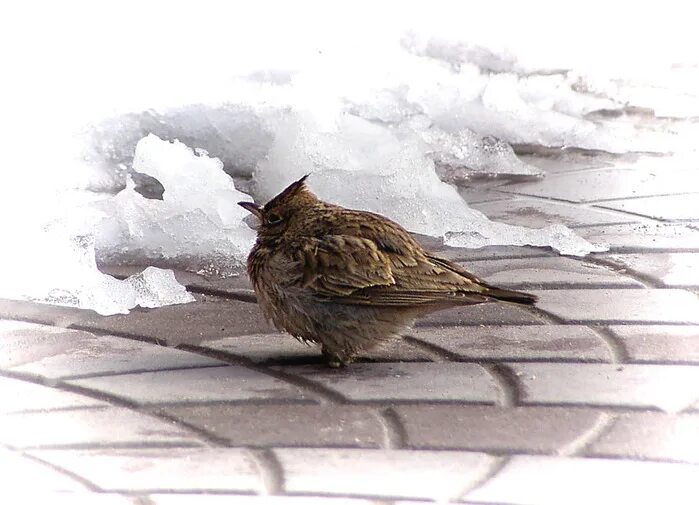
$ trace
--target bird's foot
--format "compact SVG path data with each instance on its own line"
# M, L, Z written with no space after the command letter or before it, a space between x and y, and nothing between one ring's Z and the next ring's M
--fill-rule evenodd
M330 351L323 347L322 354L324 359L327 366L331 368L342 368L350 364L353 360L350 356L342 355L336 352Z

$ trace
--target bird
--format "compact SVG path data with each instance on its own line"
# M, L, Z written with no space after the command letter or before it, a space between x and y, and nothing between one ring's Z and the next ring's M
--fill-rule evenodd
M281 331L286 331L301 342L320 344L322 356L328 366L335 368L346 366L358 356L402 335L416 319L432 312L458 306L500 301L532 306L538 300L532 294L495 287L473 275L461 266L424 249L410 233L399 224L379 214L346 208L322 201L309 189L306 175L291 184L263 206L249 201L237 203L259 219L256 241L247 259L247 271L263 314Z

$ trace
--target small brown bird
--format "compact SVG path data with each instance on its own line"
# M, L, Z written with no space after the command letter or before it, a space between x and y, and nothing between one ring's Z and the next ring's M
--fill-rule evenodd
M291 184L263 207L251 202L238 203L261 220L256 243L247 259L247 269L262 310L278 329L285 330L301 341L321 343L323 356L331 367L347 365L358 353L369 350L403 332L416 318L435 311L459 305L469 305L495 300L525 304L535 304L535 295L494 287L472 275L460 266L426 251L398 224L378 214L348 209L321 201L307 188L306 176Z

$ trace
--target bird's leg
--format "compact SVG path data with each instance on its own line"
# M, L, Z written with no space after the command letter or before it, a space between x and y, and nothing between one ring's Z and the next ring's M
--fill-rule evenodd
M322 346L322 355L328 367L333 368L341 368L346 366L352 362L352 358L342 353L332 350L328 349L326 346Z

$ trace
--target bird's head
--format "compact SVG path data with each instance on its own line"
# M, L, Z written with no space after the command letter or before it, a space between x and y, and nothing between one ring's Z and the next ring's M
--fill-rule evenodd
M260 237L278 237L283 233L295 215L317 202L317 198L308 188L305 181L309 175L305 175L290 185L263 206L257 204L253 202L238 202L238 204L250 212L259 219L260 225L257 231Z

